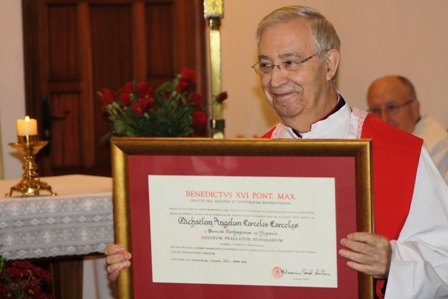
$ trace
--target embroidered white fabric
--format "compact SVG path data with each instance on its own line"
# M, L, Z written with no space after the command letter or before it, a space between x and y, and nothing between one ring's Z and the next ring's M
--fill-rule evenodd
M73 255L84 255L92 253L102 253L106 244L112 243L114 239L113 230L112 187L112 178L80 175L69 175L44 178L40 179L51 185L57 196L16 197L6 198L2 196L0 203L0 254L7 259L17 259L51 257ZM0 184L0 192L8 193L10 187L14 186L19 180L2 180Z

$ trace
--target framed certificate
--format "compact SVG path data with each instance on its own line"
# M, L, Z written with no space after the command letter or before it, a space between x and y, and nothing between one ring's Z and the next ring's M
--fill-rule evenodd
M374 298L373 278L347 268L345 259L338 255L339 240L354 231L372 232L370 140L299 140L178 138L113 138L112 146L114 197L115 240L133 254L132 267L121 274L118 283L118 298L248 299L331 298Z

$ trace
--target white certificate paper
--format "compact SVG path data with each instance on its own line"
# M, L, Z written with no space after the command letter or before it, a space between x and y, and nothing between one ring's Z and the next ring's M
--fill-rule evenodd
M149 175L151 249L153 282L277 286L324 287L337 288L337 268L335 198L335 183L333 178L257 177L235 176L203 176Z

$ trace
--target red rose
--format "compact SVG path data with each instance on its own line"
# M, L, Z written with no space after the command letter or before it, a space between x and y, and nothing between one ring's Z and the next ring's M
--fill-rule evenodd
M198 106L202 104L202 97L201 95L197 93L193 93L190 98L190 101L193 105Z
M181 71L179 82L176 87L176 91L179 92L193 92L196 88L196 74L195 70L186 68Z
M145 111L149 110L149 107L153 104L154 100L153 97L145 97L141 99L140 99L139 103L143 111Z
M144 82L140 82L136 87L138 97L140 98L149 97L153 98L155 93L153 89L148 83Z
M0 298L10 298L11 294L14 294L14 298L28 298L47 299L51 298L51 295L44 293L43 284L46 282L51 280L51 274L44 270L34 265L30 262L26 260L17 260L13 261L6 261L3 269L0 275L2 283L0 289Z
M227 99L228 97L228 95L226 91L222 91L224 92L219 93L215 98L217 102L221 103Z
M139 116L143 115L144 111L142 106L141 103L142 102L137 102L132 105L133 112L134 110L135 115Z
M193 125L196 129L204 129L207 123L207 118L206 114L202 111L197 110L192 113L192 117Z
M132 104L132 108L134 112L137 116L140 116L145 112L149 111L149 109L153 103L154 101L154 99L149 97L145 97L136 102Z
M187 92L188 90L188 83L184 80L181 78L176 86L176 91L180 93L181 92Z
M133 86L131 81L129 81L125 83L121 89L121 93L132 93L133 89Z
M124 91L120 93L119 98L123 105L125 106L129 106L131 105L131 101L130 94L129 92L124 92Z
M181 78L190 82L196 83L196 71L192 69L186 68L184 68L181 73L180 76Z
M101 99L100 97L101 104L102 106L106 106L113 103L114 99L114 93L109 89L105 87L100 90Z

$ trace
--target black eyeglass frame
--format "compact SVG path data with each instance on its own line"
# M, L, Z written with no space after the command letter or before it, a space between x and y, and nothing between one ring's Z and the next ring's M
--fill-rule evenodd
M257 74L262 75L267 75L271 73L274 67L277 67L279 71L280 70L284 69L288 71L289 72L293 72L298 70L299 66L316 56L321 54L323 52L317 52L299 61L295 61L289 60L284 61L279 64L272 64L266 63L265 69L266 68L270 69L267 71L262 71L261 67L260 66L263 62L260 61L251 66L251 67ZM295 66L297 66L297 69L288 69L285 65L290 67L294 65Z

